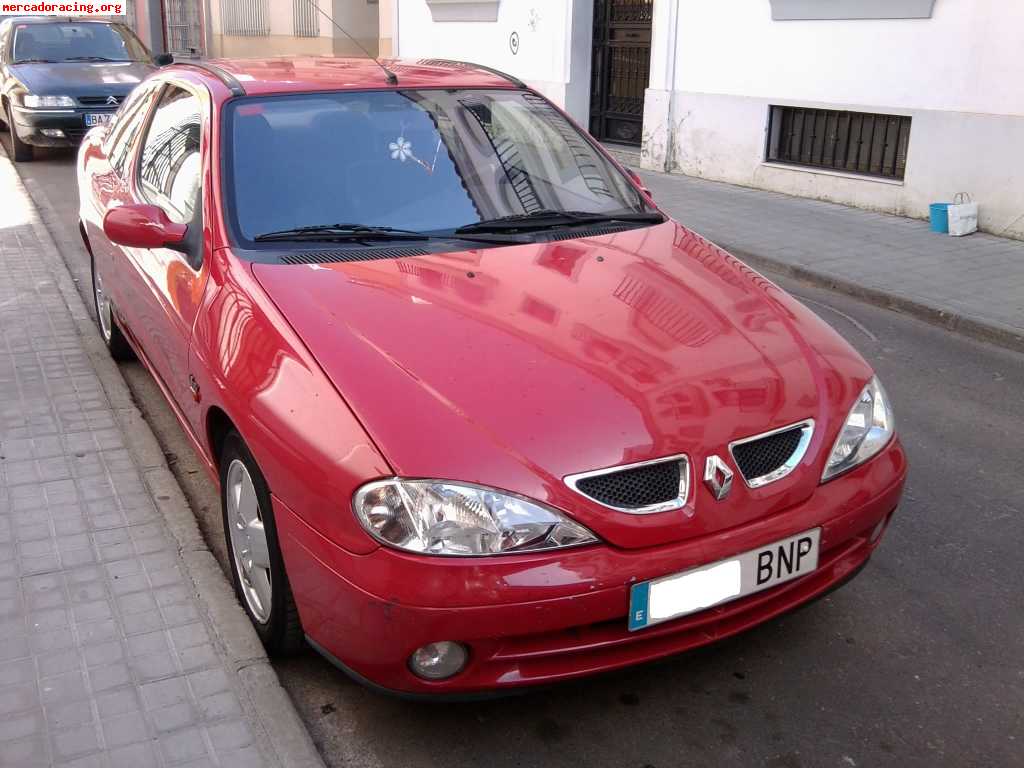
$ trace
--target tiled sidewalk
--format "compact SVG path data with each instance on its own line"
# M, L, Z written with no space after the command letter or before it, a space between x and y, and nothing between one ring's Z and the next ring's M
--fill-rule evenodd
M47 243L8 161L0 154L0 766L206 766L258 766L279 763L264 730L255 724L237 666L229 662L172 534L133 456L59 284L55 256L44 251Z
M954 327L970 325L979 336L1024 349L1024 242L981 233L955 238L931 232L927 222L673 174L640 172L658 203L678 220L737 255L779 269L834 282L856 295L858 289L885 298L886 302Z

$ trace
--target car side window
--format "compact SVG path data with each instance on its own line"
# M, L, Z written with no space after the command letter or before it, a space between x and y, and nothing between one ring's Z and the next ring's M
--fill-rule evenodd
M160 99L148 128L143 145L139 170L141 192L149 202L164 208L170 218L181 223L190 221L199 199L201 184L200 138L201 118L201 103L195 95L179 86L168 85Z
M11 25L7 23L4 27L0 28L0 64L6 63L8 57L7 52L10 43L11 33Z
M118 175L124 178L126 174L128 158L131 154L131 150L142 127L152 99L152 89L147 89L136 99L131 99L123 105L122 109L111 128L111 137L108 152L109 162Z

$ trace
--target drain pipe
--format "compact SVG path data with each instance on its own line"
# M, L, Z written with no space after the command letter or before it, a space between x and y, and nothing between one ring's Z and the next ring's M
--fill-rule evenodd
M671 37L667 59L669 69L667 74L668 94L667 123L666 153L664 171L670 173L674 169L675 163L676 129L675 125L676 83L676 64L678 47L679 31L678 21L680 0L671 0L670 4L668 29Z

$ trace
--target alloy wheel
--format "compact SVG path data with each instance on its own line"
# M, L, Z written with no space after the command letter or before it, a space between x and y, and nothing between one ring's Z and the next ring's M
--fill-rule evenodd
M112 316L111 303L103 289L102 277L97 273L94 278L94 285L96 309L102 335L105 341L109 343L112 336Z
M272 605L272 584L268 543L258 499L249 471L241 460L235 459L229 465L226 476L227 517L234 564L242 589L243 596L253 616L261 623L269 622Z

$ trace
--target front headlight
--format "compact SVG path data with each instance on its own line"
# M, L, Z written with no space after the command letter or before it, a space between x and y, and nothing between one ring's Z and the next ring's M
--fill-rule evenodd
M396 478L373 482L361 487L354 496L353 504L356 515L365 529L375 538L386 545L422 554L467 556L530 552L593 543L598 539L585 528L552 509L521 497L479 486L439 480L404 480Z
M822 478L824 482L868 460L884 448L895 433L894 415L887 395L879 380L875 376L864 388L848 415L827 462Z
M75 107L75 103L74 98L67 96L39 95L30 94L25 94L22 101L24 107L33 108Z

